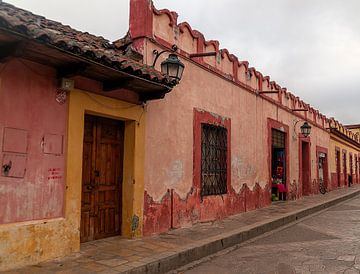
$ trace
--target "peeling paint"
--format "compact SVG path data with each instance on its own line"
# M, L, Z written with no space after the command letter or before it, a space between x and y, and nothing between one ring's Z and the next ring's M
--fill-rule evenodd
M176 187L177 184L180 183L183 178L184 174L184 170L183 163L181 160L175 160L170 163L170 167L168 169L168 175L169 183L169 187Z
M201 222L218 220L239 213L264 207L270 205L270 190L268 186L261 188L257 183L252 191L244 184L238 194L232 188L227 195L204 197L202 201L199 198L199 193L195 190L188 193L186 199L182 199L175 191L171 197L168 192L160 202L155 202L146 192L144 199L144 235L151 235L167 231L172 228L188 227L196 223Z

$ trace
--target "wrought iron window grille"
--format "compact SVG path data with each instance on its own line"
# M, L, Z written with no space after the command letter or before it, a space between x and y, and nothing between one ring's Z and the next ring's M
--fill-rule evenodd
M213 195L221 195L227 193L227 134L227 129L223 127L207 124L202 124L201 151L201 197Z

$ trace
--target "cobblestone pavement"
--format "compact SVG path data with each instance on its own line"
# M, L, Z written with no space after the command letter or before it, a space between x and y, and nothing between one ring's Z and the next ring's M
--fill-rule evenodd
M327 210L282 229L278 229L240 246L233 250L204 259L203 262L189 270L185 271L186 274L201 273L220 273L224 274L229 273L264 273L268 274L273 273L285 274L296 273L360 273L360 197L358 197L335 206Z
M300 200L276 203L268 207L232 216L220 221L205 223L199 223L189 228L177 229L155 236L138 239L126 239L119 237L114 237L82 244L80 251L70 256L6 272L10 274L49 273L132 273L162 273L218 251L237 244L253 237L254 231L259 235L291 221L299 214L299 218L309 215L317 206L322 208L326 203L336 204L339 199L349 199L349 197L360 193L360 184L352 187L335 190L325 194L305 197ZM206 265L200 266L205 270L196 273L220 273L226 271L236 273L253 273L270 266L274 269L285 269L285 273L292 273L286 271L291 265L291 269L309 271L318 266L321 259L314 256L324 252L324 266L335 270L350 269L356 269L353 265L356 260L356 265L360 264L351 251L347 252L346 247L353 252L358 244L356 237L360 232L360 219L356 217L356 213L360 213L360 198L333 210L294 226L289 232L282 232L256 243L251 246L242 248L240 253L234 252L234 256L239 253L237 260L222 263L220 258L221 272L216 264L210 267ZM335 256L337 249L331 252L331 244L338 246L346 242L342 253ZM301 255L305 249L314 245L314 249L308 251ZM303 242L299 242L295 235L303 237ZM260 260L258 256L265 258Z

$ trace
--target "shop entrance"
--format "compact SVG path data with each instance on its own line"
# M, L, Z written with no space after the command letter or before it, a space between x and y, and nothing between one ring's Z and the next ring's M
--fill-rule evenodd
M122 168L123 164L124 134L124 123L120 121L88 115L85 118L83 153L82 187L80 237L81 242L89 241L116 235L120 235L121 221L121 212L122 182L123 172Z
M280 130L272 129L271 133L272 133L271 161L272 190L272 201L285 200L286 198L286 194L287 190L286 185L286 145L285 140L286 134Z
M302 188L303 195L308 195L311 193L310 184L310 146L309 142L303 141L301 143L301 167L300 172L301 176Z

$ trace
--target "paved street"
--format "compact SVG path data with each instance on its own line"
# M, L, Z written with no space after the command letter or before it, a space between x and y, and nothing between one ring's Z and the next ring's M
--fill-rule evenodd
M80 251L69 256L6 272L10 274L85 273L129 273L133 274L154 273L164 273L198 259L203 258L220 250L227 251L228 247L235 246L264 233L281 227L285 224L289 224L298 218L302 218L329 206L334 205L329 211L310 219L306 220L280 232L275 232L272 236L259 239L255 242L227 255L212 260L211 264L206 263L195 269L189 270L190 273L275 273L275 269L279 269L283 273L291 273L295 268L299 273L321 268L322 262L326 272L332 269L342 271L354 265L358 242L357 237L360 224L358 215L360 208L360 185L340 189L321 195L308 196L298 200L275 203L268 207L232 216L220 221L205 223L199 223L189 228L177 229L156 236L133 239L127 239L120 237L107 238L82 244ZM354 200L348 200L352 197L359 197ZM338 204L343 200L345 204ZM322 255L318 259L315 255Z
M281 273L285 274L294 273L360 273L360 197L358 197L335 206L316 215L284 228L271 232L228 253L209 258L199 265L185 272L186 274L201 273L268 273Z

